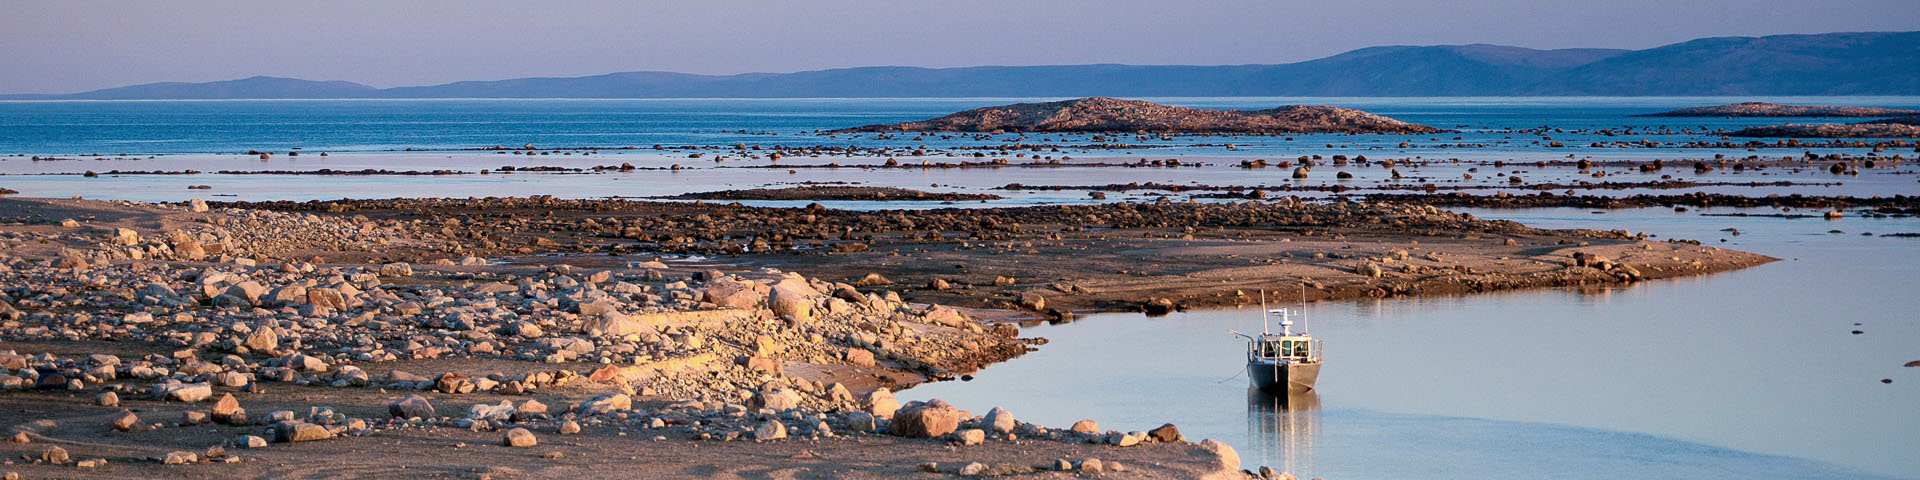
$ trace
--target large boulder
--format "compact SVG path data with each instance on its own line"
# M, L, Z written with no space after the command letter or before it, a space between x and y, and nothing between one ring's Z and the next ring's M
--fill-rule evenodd
M131 431L141 426L140 420L137 415L130 410L123 409L119 412L109 417L109 427L117 431L126 432Z
M912 438L931 438L943 436L956 431L961 420L961 412L956 408L939 399L934 399L927 402L911 402L894 413L890 427L890 434Z
M1178 429L1175 425L1169 423L1147 432L1148 436L1156 442L1169 443L1178 441L1183 438Z
M616 313L620 311L621 305L616 302L605 299L601 299L592 302L582 303L576 306L577 313L584 316L594 316L601 315L612 312Z
M845 359L850 365L862 367L872 367L876 365L876 361L872 352L864 348L853 347L855 348L849 348L845 354Z
M243 299L250 303L258 303L261 296L265 294L267 290L265 286L257 282L249 280L229 286L224 293L230 295Z
M787 430L782 422L775 420L768 420L757 427L754 431L753 437L755 441L768 441L782 439L787 437Z
M772 287L772 292L768 298L768 305L775 315L782 316L790 316L802 322L808 322L813 321L815 301L821 294L810 286L804 280L796 279L787 279Z
M1047 305L1045 298L1042 294L1032 291L1020 293L1018 299L1020 307L1028 310L1037 311L1045 310Z
M753 283L733 277L720 277L706 283L702 296L702 300L719 306L746 309L754 308L761 301L761 296Z
M402 262L383 264L378 271L381 276L392 277L401 277L412 276L413 272L410 264Z
M113 233L112 240L116 245L128 246L137 245L140 241L140 237L137 231L124 228L116 228Z
M308 298L308 304L316 306L329 308L335 310L344 310L348 307L344 295L340 290L333 288L314 288L307 290Z
M790 389L782 389L758 392L750 399L748 407L756 409L790 410L798 408L801 397L798 393Z
M237 399L231 393L223 395L215 404L211 412L211 419L218 423L230 425L244 424L246 417L245 410L239 406Z
M255 353L263 353L270 354L279 348L279 339L272 327L263 325L254 329L246 338L244 344L249 350Z
M434 408L427 399L419 395L410 395L401 399L389 404L388 409L391 416L398 418L432 418L436 415Z
M618 311L609 311L598 315L589 317L582 323L582 330L590 335L601 336L621 336L641 333L645 327L643 324Z
M164 383L153 387L154 396L160 400L190 402L200 402L211 398L213 391L209 383Z
M434 390L447 394L453 394L470 393L476 388L472 378L455 372L447 372L436 379L434 385Z
M476 420L495 421L502 422L511 420L517 412L517 408L508 400L503 400L498 404L475 404L470 407L467 418Z
M310 423L294 421L283 421L275 424L272 428L274 441L278 443L290 443L323 440L334 438L333 432L322 426Z
M1200 447L1215 454L1218 462L1223 468L1229 471L1239 470L1241 462L1235 450L1230 446L1212 439L1206 439L1200 445Z
M888 388L877 388L865 396L863 404L866 405L866 412L878 418L892 418L900 407L900 405Z
M172 251L177 258L190 261L197 261L206 257L207 253L205 247L197 240L185 234L174 234L170 240L172 244Z
M923 320L927 323L952 327L959 327L971 322L966 316L953 308L945 306L935 306L924 315Z
M504 446L515 447L532 447L537 445L537 440L534 434L526 428L514 428L504 433L502 443Z
M984 419L986 427L997 433L1007 433L1012 431L1016 425L1016 419L1006 410L999 407L995 407L987 413Z
M282 358L283 364L287 367L300 372L324 372L328 370L329 366L325 361L315 357L297 353L288 355Z

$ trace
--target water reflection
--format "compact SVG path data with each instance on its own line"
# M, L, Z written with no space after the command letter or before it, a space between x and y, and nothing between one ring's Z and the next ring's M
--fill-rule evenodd
M1253 439L1255 465L1273 466L1279 471L1298 472L1314 472L1314 445L1320 433L1320 398L1313 390L1280 394L1272 394L1250 386L1246 391L1247 437Z

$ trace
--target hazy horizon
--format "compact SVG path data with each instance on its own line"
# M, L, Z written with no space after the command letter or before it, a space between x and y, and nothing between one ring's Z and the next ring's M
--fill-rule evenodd
M875 66L953 67L1090 64L1213 65L1292 63L1366 47L1388 45L1494 44L1540 49L1579 48L1642 49L1704 37L1912 30L1920 17L1920 1L1858 0L1816 5L1803 2L1670 2L1635 0L1629 5L1540 5L1514 0L1448 6L1405 0L1376 0L1333 5L1260 2L1223 2L1184 6L1174 12L1145 1L1024 3L1000 1L947 4L854 1L794 4L763 2L644 5L602 2L537 5L492 0L462 3L349 1L320 4L288 4L224 1L177 3L36 2L12 4L13 14L0 19L0 40L22 48L0 49L0 93L67 93L153 82L204 82L263 76L349 81L381 88L528 77L570 77L632 71L660 71L716 75Z

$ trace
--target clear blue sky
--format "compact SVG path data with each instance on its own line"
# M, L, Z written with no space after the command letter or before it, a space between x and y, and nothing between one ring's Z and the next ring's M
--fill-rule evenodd
M1608 1L1495 0L1193 1L916 1L692 0L680 2L489 0L436 2L340 0L292 1L3 0L0 15L0 93L70 92L156 81L212 81L262 75L359 82L381 87L534 76L573 76L642 69L702 73L779 72L867 65L955 66L1110 63L1151 64L1286 63L1377 45L1490 43L1539 48L1595 47L1644 48L1708 36L1920 29L1920 0L1632 0Z

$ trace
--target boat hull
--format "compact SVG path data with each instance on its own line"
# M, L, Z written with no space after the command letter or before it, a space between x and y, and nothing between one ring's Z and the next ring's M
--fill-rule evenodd
M1279 394L1303 392L1313 390L1321 365L1316 363L1277 364L1254 362L1248 365L1248 375L1253 387L1266 392Z

